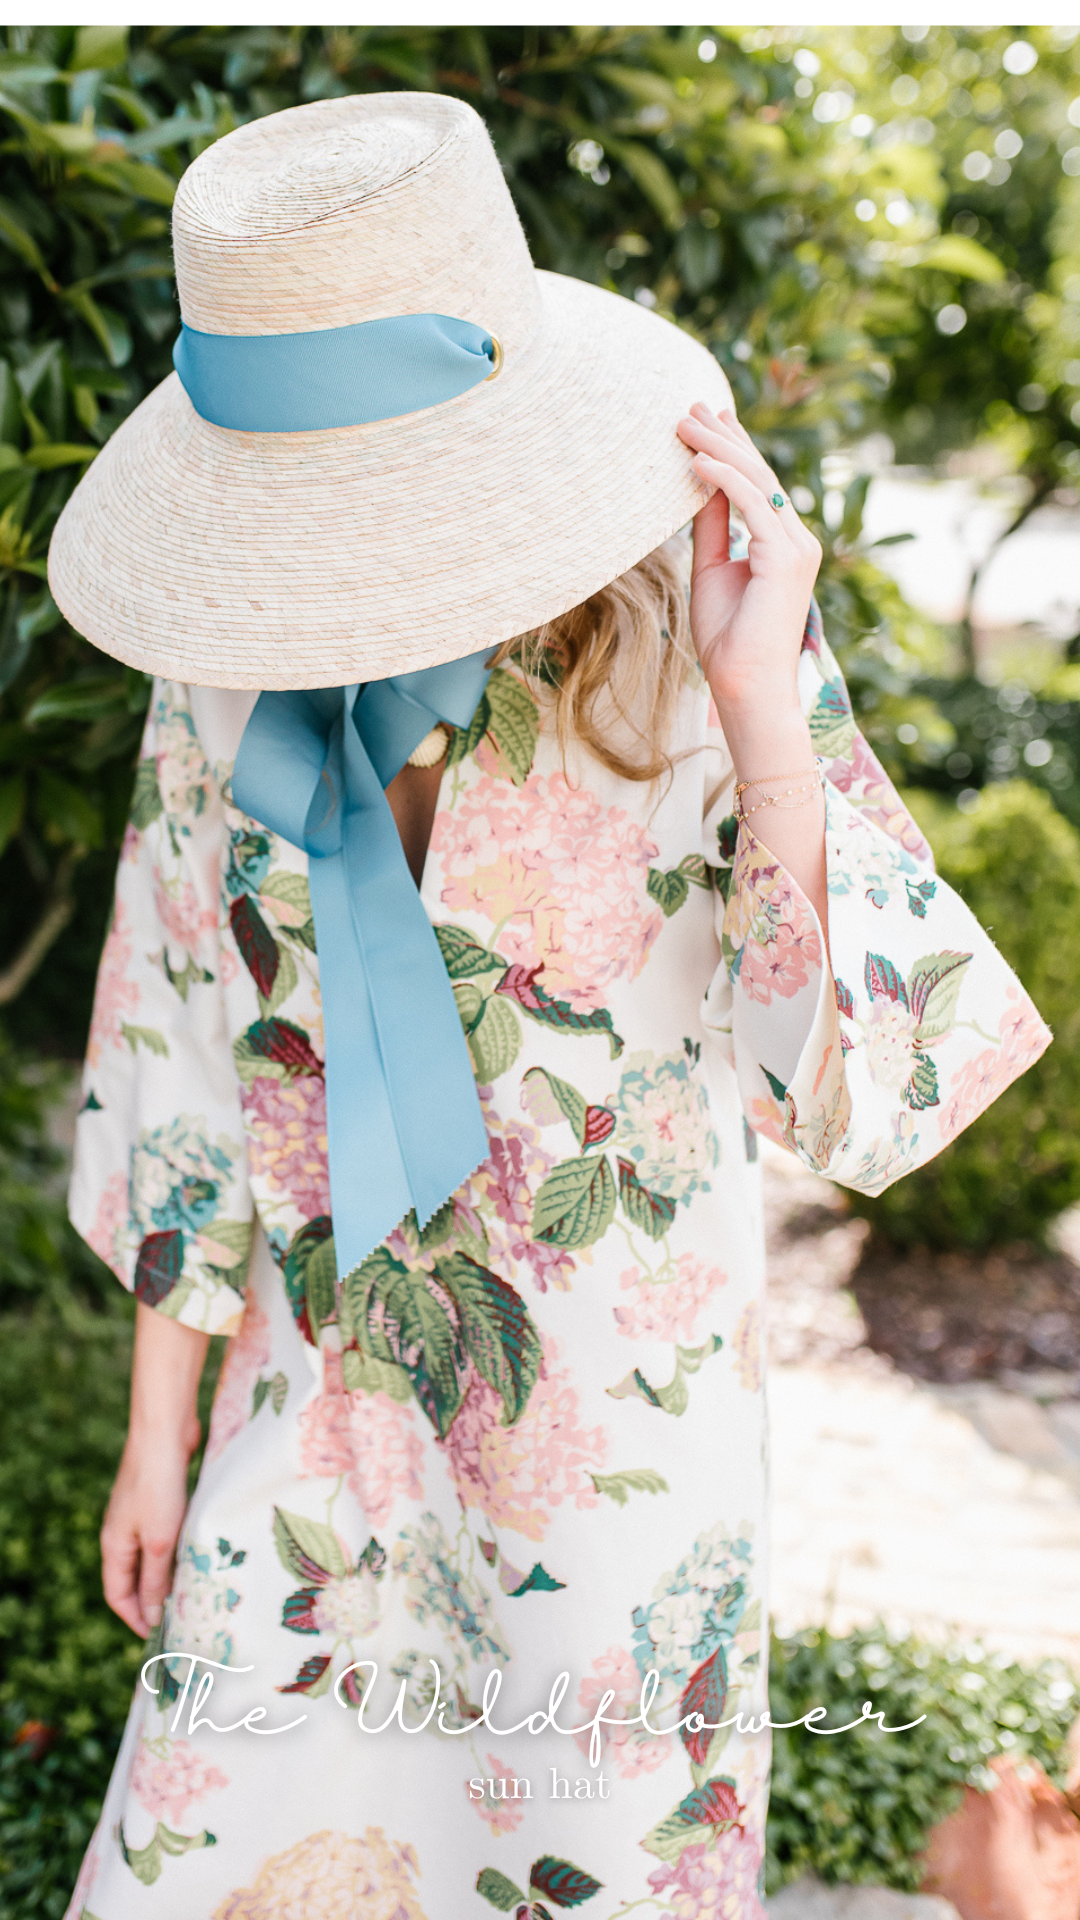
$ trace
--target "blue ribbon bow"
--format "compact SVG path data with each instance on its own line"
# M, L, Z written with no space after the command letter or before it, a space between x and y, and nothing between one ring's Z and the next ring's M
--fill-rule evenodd
M330 1188L338 1273L343 1276L364 1260L411 1211L423 1227L490 1151L469 1054L439 944L409 870L384 789L438 720L468 727L487 682L486 650L455 662L364 684L322 690L261 693L244 733L233 772L233 798L241 810L307 853L324 1017Z

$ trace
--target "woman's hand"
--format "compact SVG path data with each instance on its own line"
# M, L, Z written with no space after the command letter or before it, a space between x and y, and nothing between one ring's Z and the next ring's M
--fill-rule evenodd
M809 727L800 705L797 673L807 613L821 557L820 544L803 525L776 478L732 412L717 416L699 402L679 424L680 438L696 452L693 468L718 490L695 518L690 620L695 646L714 698L738 782L749 784L740 797L754 838L776 856L814 906L827 944L827 881L824 838L824 797L815 783L815 761ZM751 537L747 559L731 560L729 553L729 506L739 509Z
M145 1638L161 1619L164 1602L171 1588L175 1551L186 1508L188 1461L202 1437L194 1405L209 1338L138 1304L130 1424L126 1444L101 1531L103 1586L107 1604L135 1633Z
M695 518L691 610L691 625L696 649L721 713L767 707L799 714L796 674L807 613L821 558L821 546L801 521L774 474L732 412L717 416L699 402L679 424L680 438L695 451L694 471L718 490ZM751 537L747 559L729 558L729 504L739 509Z

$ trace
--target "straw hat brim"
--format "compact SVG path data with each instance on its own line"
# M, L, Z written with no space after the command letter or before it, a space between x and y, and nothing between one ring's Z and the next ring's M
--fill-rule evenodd
M330 686L438 664L523 633L573 606L625 571L687 522L708 497L675 427L693 401L731 405L727 383L714 357L690 336L631 301L566 276L540 273L542 320L524 352L507 358L497 375L450 402L407 416L327 432L263 434L220 429L197 415L175 373L154 390L106 444L63 511L49 551L49 580L56 602L73 626L103 651L137 668L195 684L247 688Z

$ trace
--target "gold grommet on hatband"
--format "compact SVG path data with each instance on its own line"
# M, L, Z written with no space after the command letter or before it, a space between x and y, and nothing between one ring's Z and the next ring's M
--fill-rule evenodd
M492 332L490 336L493 352L493 362L491 371L485 380L490 380L496 377L503 365L503 350L497 337Z

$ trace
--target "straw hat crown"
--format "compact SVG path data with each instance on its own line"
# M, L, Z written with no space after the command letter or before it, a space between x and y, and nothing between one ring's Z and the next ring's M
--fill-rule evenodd
M65 507L52 537L48 573L55 600L72 624L103 650L134 666L196 684L255 688L336 686L447 662L541 625L618 576L690 518L705 493L675 428L692 400L731 404L724 373L702 343L639 304L568 276L535 269L485 123L468 105L442 95L399 92L340 97L266 116L227 135L197 158L180 183L174 209L174 245L182 318L194 335L231 336L228 352L211 345L219 366L251 365L258 355L232 343L248 336L277 336L268 392L289 395L291 354L311 356L322 334L335 329L335 348L388 369L385 412L339 426L227 426L201 414L178 371L162 381L108 439ZM495 336L503 352L491 374L446 400L398 405L385 330L416 315L436 315Z
M182 177L173 212L173 243L182 318L191 329L223 335L269 335L329 329L416 312L437 313L472 322L497 335L506 352L524 348L540 320L540 297L525 238L484 123L470 108L448 97L401 93L358 96L301 106L255 121L204 152Z

